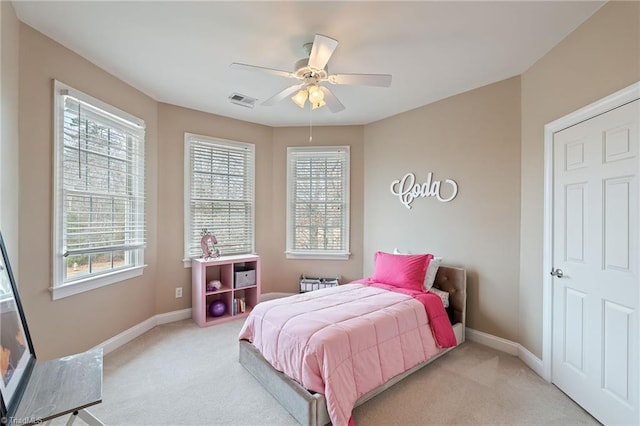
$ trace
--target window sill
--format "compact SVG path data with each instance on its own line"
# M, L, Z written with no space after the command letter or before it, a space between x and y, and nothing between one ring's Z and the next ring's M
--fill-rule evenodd
M308 252L285 252L287 259L326 260L348 260L351 254L352 253L330 253Z
M141 265L123 270L88 278L71 283L50 288L52 295L52 299L55 300L67 297L95 289L136 277L141 276L146 265Z

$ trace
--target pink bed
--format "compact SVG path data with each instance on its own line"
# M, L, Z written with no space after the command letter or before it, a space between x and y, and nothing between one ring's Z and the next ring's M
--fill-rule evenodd
M340 286L269 301L258 304L247 318L239 336L241 341L247 341L267 364L313 394L323 395L329 419L336 426L349 424L353 408L371 393L438 356L459 343L460 333L455 333L440 298L428 292L378 283L369 279ZM454 286L449 285L453 294L457 291ZM451 268L444 268L441 277ZM243 348L241 344L241 363Z

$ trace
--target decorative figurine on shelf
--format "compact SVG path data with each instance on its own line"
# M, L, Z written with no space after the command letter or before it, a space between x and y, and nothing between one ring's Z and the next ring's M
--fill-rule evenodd
M203 254L202 257L206 259L217 258L220 256L220 251L215 246L218 242L215 236L210 232L206 230L208 229L203 229L202 233L201 246Z
M222 287L221 281L217 280L212 280L207 283L206 288L207 291L217 291L221 289Z

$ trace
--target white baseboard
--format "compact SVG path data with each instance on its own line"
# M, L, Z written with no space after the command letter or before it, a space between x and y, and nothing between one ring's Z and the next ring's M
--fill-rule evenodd
M187 308L185 309L179 310L156 315L155 317L158 325L174 322L186 319L193 317L192 316L191 308Z
M260 302L266 301L283 297L291 296L292 295L296 294L298 293L277 292L269 292L267 293L261 293L260 298Z
M471 341L476 342L508 354L516 356L518 355L518 344L509 340L505 339L483 332L466 327L466 338Z
M126 330L96 346L92 349L102 348L105 355L111 352L136 338L157 326L158 325L165 324L185 319L191 318L191 308L156 315Z
M543 364L541 360L520 344L512 341L466 327L466 338L470 341L476 342L500 351L517 357L537 374L543 377Z
M537 374L543 378L545 378L542 360L537 357L522 345L518 344L518 358L521 360L530 368Z

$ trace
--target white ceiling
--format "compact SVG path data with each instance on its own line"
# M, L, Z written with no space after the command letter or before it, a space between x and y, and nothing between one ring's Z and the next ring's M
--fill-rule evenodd
M273 107L258 104L296 81L281 77L231 69L229 64L236 62L293 71L295 61L306 56L302 46L318 32L340 41L328 65L330 73L369 73L392 74L393 78L390 88L354 86L329 86L347 109L334 114L325 107L312 111L314 125L367 124L478 87L522 73L597 10L605 2L593 1L502 1L496 2L474 1L349 2L271 1L198 2L164 1L123 2L107 1L43 1L18 0L13 3L19 19L158 101L270 126L308 125L311 114L286 99ZM259 99L253 109L229 103L228 98L233 92Z

